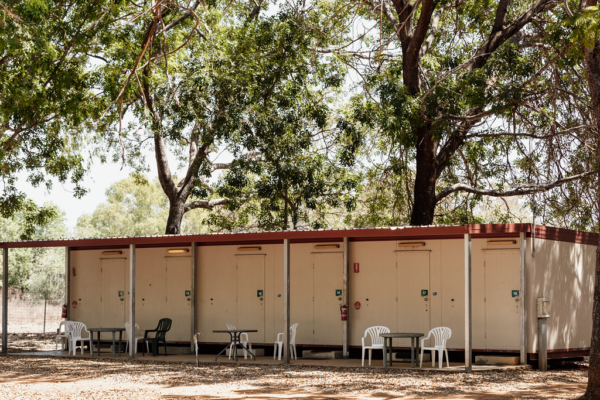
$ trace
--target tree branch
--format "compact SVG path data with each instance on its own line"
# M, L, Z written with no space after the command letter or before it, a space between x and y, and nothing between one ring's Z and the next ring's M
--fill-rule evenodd
M482 134L476 133L468 135L467 134L467 138L476 137L482 138L503 137L507 136L516 137L527 137L535 139L546 139L558 136L564 134L583 129L589 128L594 129L597 125L582 125L579 126L560 131L550 134L541 136L533 134L517 132L518 133L503 132L488 134Z
M196 201L186 204L184 209L184 213L194 209L198 209L200 208L204 209L213 210L216 206L229 204L230 200L228 199L213 199L211 200L204 200Z
M562 185L566 183L574 181L596 174L599 171L586 171L586 172L557 180L546 184L538 185L532 185L524 186L502 192L490 189L481 189L472 187L461 183L453 185L441 191L436 197L436 202L440 201L449 195L457 191L461 191L469 193L495 197L506 197L532 194L547 191L551 189Z
M504 43L513 36L517 34L523 27L534 19L537 15L554 7L558 4L558 0L539 0L527 11L516 18L505 28L498 30L500 22L504 23L508 1L503 0L499 3L496 15L496 19L488 40L476 51L475 56L465 70L470 72L475 69L482 68L486 63L490 56Z

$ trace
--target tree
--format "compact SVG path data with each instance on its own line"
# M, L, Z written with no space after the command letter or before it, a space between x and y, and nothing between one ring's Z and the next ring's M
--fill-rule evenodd
M64 248L25 248L23 249L14 249L9 252L9 287L19 289L22 296L26 296L43 299L46 293L48 299L55 300L64 298ZM44 209L53 210L53 216L42 224L34 224L21 212L16 213L10 218L0 218L0 241L12 241L24 238L35 240L65 238L68 234L64 213L51 203L43 204Z
M104 90L113 106L105 124L105 136L125 161L141 171L145 168L140 149L147 144L151 145L155 154L160 184L169 201L166 234L179 234L184 214L198 208L212 210L218 206L227 206L234 211L248 196L263 195L273 196L273 204L281 201L283 192L264 190L264 178L260 194L249 192L250 177L270 160L269 142L281 141L277 153L286 152L286 157L308 147L293 147L307 136L292 129L311 130L313 136L323 131L323 122L327 120L324 91L342 84L343 80L334 59L323 62L311 51L320 34L303 27L303 21L315 17L316 13L304 8L301 4L283 5L274 16L260 17L260 10L268 5L260 2L251 7L237 2L213 2L199 8L199 1L187 8L173 2L159 1L152 10L132 4L122 18L138 15L135 23L117 25L113 33L101 41L106 44L102 54L108 63L101 69L106 83ZM237 169L227 174L229 185L216 193L209 183L213 173L233 167ZM169 149L178 156L185 173L176 184L167 157ZM233 163L218 163L210 157L225 148L235 157ZM126 110L134 122L122 133L121 122ZM310 196L305 193L301 197L310 205L314 204L314 193ZM298 209L297 202L287 201L289 207ZM298 141L290 137L298 133L303 138ZM279 182L291 178L279 175Z
M93 90L96 80L89 67L90 55L95 45L94 38L106 28L114 10L120 2L105 1L79 2L26 0L3 2L1 9L3 16L0 25L0 129L0 165L4 190L0 198L0 215L7 219L18 211L26 208L29 214L36 212L39 219L53 219L52 210L35 207L17 187L17 176L26 176L27 182L34 186L45 185L49 191L52 186L52 177L63 183L70 181L74 186L74 195L81 198L86 192L82 185L85 169L84 161L80 153L85 125L98 111Z
M573 15L568 2L565 2L565 6L571 18L568 22L573 28L573 36L577 44L581 46L585 61L585 66L589 91L597 125L597 139L600 139L600 11L596 0L584 0L580 3L582 10L577 10L577 15ZM582 399L595 399L600 398L600 238L596 255L594 298L592 320L592 331L590 355L590 366L588 374L588 387ZM597 161L600 165L600 146L596 146L596 153ZM596 202L600 211L600 188L598 188Z
M75 229L75 236L82 238L89 237L145 236L150 235L159 235L163 233L169 210L169 203L157 179L150 182L143 176L131 177L112 184L106 191L106 202L99 204L91 214L84 214L79 217ZM208 231L207 226L203 224L203 220L206 216L206 212L201 213L187 214L183 221L181 233L198 233Z
M565 97L556 98L566 84L555 80L552 66L571 66L574 61L568 52L572 49L556 47L561 31L546 32L547 21L558 21L551 12L559 2L554 0L527 1L518 3L502 0L495 6L488 2L466 1L455 2L426 0L412 3L404 0L375 2L364 0L358 14L371 21L365 30L350 39L361 42L360 50L323 48L337 54L356 70L364 93L354 98L346 115L347 126L359 126L360 130L376 137L381 166L379 174L403 192L397 203L411 207L410 225L433 224L437 206L447 201L459 203L462 209L468 209L483 196L503 197L529 195L546 191L595 174L595 169L581 160L575 163L547 163L548 169L534 168L541 155L528 152L523 141L530 139L545 144L539 150L547 150L555 138L574 132L590 132L594 127L572 120L562 121L546 112L547 104L566 102ZM441 220L457 223L470 223L467 211L442 216ZM562 145L568 146L573 142L568 137ZM347 3L346 10L359 6Z

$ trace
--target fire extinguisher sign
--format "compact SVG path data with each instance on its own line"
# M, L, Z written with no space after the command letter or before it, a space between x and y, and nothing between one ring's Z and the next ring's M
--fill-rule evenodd
M335 296L341 296L342 294L342 290L335 290Z

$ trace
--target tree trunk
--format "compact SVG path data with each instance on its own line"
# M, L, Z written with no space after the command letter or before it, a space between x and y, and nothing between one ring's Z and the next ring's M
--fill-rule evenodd
M165 234L181 234L180 229L182 221L185 211L185 202L178 199L173 200L175 201L170 201L169 213L167 223L166 230Z
M592 319L593 326L592 331L590 358L588 377L588 387L583 399L600 399L600 239L599 241L596 256L594 299ZM597 124L598 124L597 150L598 163L600 164L600 132L600 40L596 40L594 49L584 49L587 76L594 110ZM600 188L598 188L597 200L600 211ZM593 4L586 4L589 6L596 4L595 0Z
M428 126L417 128L417 134L418 140L416 148L416 172L414 190L414 205L411 217L411 226L418 226L429 225L433 224L434 215L436 204L436 183L439 175L438 170L438 164L436 158L437 142L434 142Z

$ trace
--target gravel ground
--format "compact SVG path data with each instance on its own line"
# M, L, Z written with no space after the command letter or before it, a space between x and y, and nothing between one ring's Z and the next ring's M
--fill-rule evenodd
M399 398L524 399L553 398L570 399L582 394L587 381L587 366L582 363L572 363L544 373L533 370L522 370L476 373L441 373L425 371L391 370L352 368L288 367L280 365L237 366L233 365L202 364L198 369L192 364L108 359L92 360L88 359L0 356L0 398L21 399L198 399L221 398L301 398L305 399L356 398ZM11 346L12 351L32 348L45 349L49 346L54 349L53 338L22 335L12 335Z

